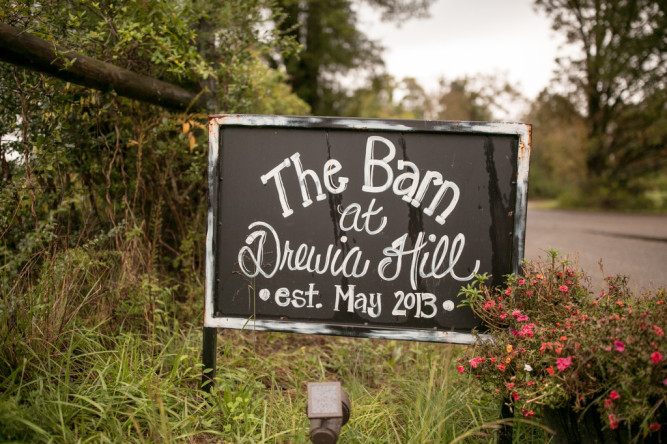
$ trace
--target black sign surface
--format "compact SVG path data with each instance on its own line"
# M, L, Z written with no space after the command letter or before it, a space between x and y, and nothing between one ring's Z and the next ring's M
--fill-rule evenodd
M207 250L206 326L450 342L469 342L479 322L468 308L459 307L459 289L470 282L476 273L491 273L499 286L504 276L517 270L523 251L530 126L520 124L368 120L244 115L240 116L213 116L210 121L209 211Z

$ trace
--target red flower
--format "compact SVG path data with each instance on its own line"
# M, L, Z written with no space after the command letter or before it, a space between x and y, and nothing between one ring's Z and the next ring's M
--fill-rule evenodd
M512 294L512 290L511 288L507 288L505 292L504 293L504 294L509 296L510 295Z
M657 431L661 429L661 425L657 423L653 423L649 425L649 429L652 431Z
M564 292L564 293L568 291L568 287L566 285L562 285L559 287L559 291Z
M459 373L463 373L465 370L463 366L459 365L457 366L457 370Z
M620 396L616 391L612 390L609 395L609 398L613 400L616 400L620 398Z
M527 292L526 290L526 296L528 296L528 297L532 296L532 291L528 290Z
M491 357L493 358L490 358L491 363L495 363L496 362L496 358L495 357Z
M524 417L530 418L535 416L535 412L532 410L530 410L522 409L522 414L523 412Z
M497 368L502 372L504 372L506 368L505 364L501 363L497 365Z
M523 279L521 279L517 282L519 282L519 285L523 285L525 284L525 280Z
M664 335L664 331L659 327L657 325L653 325L653 328L656 333L658 336L662 336Z
M570 357L566 357L568 358L558 358L556 362L558 370L563 371L570 367L572 363L572 358Z
M515 390L512 394L512 397L514 401L518 401L520 398L520 397L516 391Z
M614 430L617 429L619 424L618 423L616 416L612 414L611 414L608 416L610 429Z
M657 351L651 354L651 359L652 363L656 365L662 361L663 359L663 358L660 352Z
M549 375L553 375L554 374L554 370L552 366L551 366L547 368L546 369L546 370Z
M613 405L613 401L610 399L605 399L603 403L604 408L611 408Z
M613 345L616 351L621 352L623 352L625 348L625 344L621 341L615 341L614 340Z

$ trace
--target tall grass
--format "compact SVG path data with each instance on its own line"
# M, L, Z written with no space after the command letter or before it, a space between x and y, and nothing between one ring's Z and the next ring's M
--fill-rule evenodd
M201 392L201 330L198 323L182 317L174 293L178 288L147 274L131 274L118 255L81 246L43 259L44 265L2 295L0 331L0 440L19 442L308 442L308 421L305 414L306 386L309 381L340 380L352 400L352 420L343 428L340 442L420 443L425 442L494 442L494 431L498 429L500 405L491 395L474 388L454 370L463 347L449 345L267 333L224 331L219 334L217 383L209 396ZM518 442L542 442L544 437L537 427L523 424L517 431Z

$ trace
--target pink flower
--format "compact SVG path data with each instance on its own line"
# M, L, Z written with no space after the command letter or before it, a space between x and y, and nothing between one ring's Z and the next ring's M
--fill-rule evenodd
M504 293L504 294L509 296L510 295L512 294L512 290L511 288L507 288Z
M558 358L556 362L557 367L559 371L563 371L570 367L572 363L572 358L570 357L566 357L568 358Z
M527 292L526 290L526 295L530 297L531 295L532 297L532 291L528 290Z
M613 344L615 350L619 352L623 352L625 349L625 344L621 341L614 341Z
M609 395L609 398L613 400L616 400L620 398L620 396L616 391L612 390Z
M495 301L491 300L486 302L483 308L484 310L488 310L494 308L496 304Z
M529 319L527 315L520 315L522 316L517 316L516 320L519 322L527 322Z
M613 401L610 399L605 399L603 403L603 407L606 408L611 408L613 405Z
M521 279L517 282L519 282L519 285L523 285L525 284L525 280L523 279Z
M457 371L460 373L464 373L465 370L463 366L459 365L457 367Z
M501 363L497 365L497 368L502 372L504 372L506 368L505 364Z
M532 338L534 336L534 332L531 329L537 325L532 323L530 324L524 325L521 331L512 330L513 336L518 336L522 338L526 337L527 336Z
M662 361L663 359L663 358L660 352L657 351L651 354L651 359L652 363L656 365Z
M658 336L662 336L664 335L664 331L659 327L657 325L653 325L653 328L656 333Z
M612 414L611 414L608 416L610 429L614 430L618 428L618 422L616 416Z
M559 287L559 291L563 292L567 292L568 291L568 287L566 285L562 285Z
M485 358L481 357L476 357L468 361L470 365L474 368L477 368L479 364L485 360Z
M516 317L521 315L521 312L518 310L516 310L511 313L512 316Z
M503 312L499 317L504 320L507 316L507 313Z

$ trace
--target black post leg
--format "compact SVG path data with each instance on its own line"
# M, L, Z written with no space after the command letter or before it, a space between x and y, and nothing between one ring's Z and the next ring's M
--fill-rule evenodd
M203 352L202 357L203 365L202 388L206 393L210 393L212 385L213 387L216 370L217 334L217 328L204 327L203 332Z
M513 440L513 432L511 424L502 424L498 434L497 444L511 444ZM503 401L501 409L501 419L513 419L514 415L512 410L510 409L509 404L510 400L506 398Z

